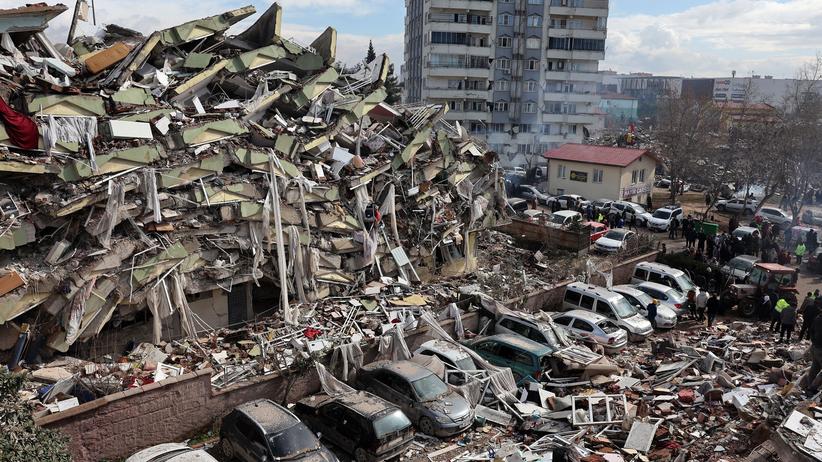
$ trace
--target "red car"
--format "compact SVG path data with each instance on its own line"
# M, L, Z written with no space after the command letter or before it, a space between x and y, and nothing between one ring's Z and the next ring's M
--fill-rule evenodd
M590 221L584 224L591 226L591 244L597 240L605 234L609 229L607 225L597 222Z

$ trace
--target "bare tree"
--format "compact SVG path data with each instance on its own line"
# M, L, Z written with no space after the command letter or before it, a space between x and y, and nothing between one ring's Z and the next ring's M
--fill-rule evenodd
M721 114L718 107L710 100L696 99L690 96L677 97L672 94L658 101L658 111L655 135L660 155L671 179L670 196L674 204L681 191L681 183L694 174L694 166L701 165L708 167L706 159L714 159L717 146L717 136L721 129Z

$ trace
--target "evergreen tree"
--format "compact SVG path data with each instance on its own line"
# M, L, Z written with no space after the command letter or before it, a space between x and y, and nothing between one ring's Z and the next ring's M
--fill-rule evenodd
M389 72L385 84L385 88L387 95L385 102L392 105L400 103L401 99L401 90L399 86L398 79L394 72L394 64L390 64L389 68Z
M376 59L376 53L372 41L369 41L369 45L365 61L368 63Z
M32 406L21 400L18 393L24 381L24 376L0 371L0 421L3 435L0 439L0 460L7 462L28 462L32 461L49 462L71 462L71 457L67 450L67 437L55 431L42 428L36 425L32 413Z

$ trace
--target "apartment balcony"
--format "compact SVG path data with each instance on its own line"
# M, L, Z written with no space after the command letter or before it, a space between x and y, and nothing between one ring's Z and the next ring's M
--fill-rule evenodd
M605 40L607 37L607 31L604 29L571 29L549 28L548 33L549 37L567 38L569 37L583 39L590 39Z
M551 16L558 15L573 16L577 17L581 16L592 17L608 17L608 0L587 0L580 2L576 2L568 0L552 0L549 12ZM567 6L573 4L581 5L579 6Z
M431 8L441 8L450 10L477 11L492 11L494 7L493 0L427 0L426 3L429 3Z
M423 90L425 97L430 98L445 99L449 100L462 99L485 100L489 99L490 92L487 90L477 90L455 89L432 88Z
M483 78L488 79L490 75L490 70L486 68L450 67L434 67L427 65L423 74L428 77L468 78Z
M440 21L432 21L426 26L433 31L453 32L464 33L481 34L491 36L494 32L494 26L491 24L479 24L463 23Z
M539 135L539 143L558 143L562 144L569 143L576 143L581 141L583 136L583 130L578 130L576 134L572 133L557 133L549 135Z
M450 54L469 55L490 57L492 50L490 46L484 46L486 47L464 45L452 44L429 44L431 45L426 44L429 48L431 54Z
M564 114L542 113L542 119L543 123L555 123L576 124L591 125L596 123L598 115L594 114Z
M574 82L591 82L600 83L602 80L602 75L595 72L583 72L561 71L545 71L545 79L550 80Z
M477 111L461 111L449 110L446 116L448 120L456 120L469 122L472 121L479 121L486 122L489 118L489 112Z
M571 50L567 50L547 49L545 53L546 58L568 59L573 60L595 60L597 61L605 59L605 51L593 51Z
M544 95L544 101L557 101L575 103L589 103L598 105L601 100L601 96L597 94L593 93L560 92L546 92Z

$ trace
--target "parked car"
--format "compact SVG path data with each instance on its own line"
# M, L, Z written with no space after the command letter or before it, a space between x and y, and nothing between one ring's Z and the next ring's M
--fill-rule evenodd
M379 462L397 457L405 452L414 439L414 431L411 421L398 407L368 392L360 391L331 396L322 393L304 398L295 405L295 413L315 432L320 434L334 445L352 456L356 462Z
M125 459L125 462L218 462L218 460L202 449L194 449L184 444L176 443L166 443L144 449Z
M635 232L624 229L611 229L601 237L595 241L594 248L598 251L606 253L614 253L631 248L631 246L636 244L637 239L637 235Z
M598 239L604 236L609 230L608 226L602 223L596 222L586 222L585 225L589 225L591 228L591 243L595 243Z
M808 246L808 235L812 228L804 226L795 226L791 228L791 242L793 246L801 240L803 242ZM819 238L818 233L816 238L818 247L819 243Z
M793 217L787 213L777 208L767 207L763 207L754 217L760 217L764 220L769 222L777 226L783 230L793 225Z
M734 230L731 234L734 237L740 240L744 239L746 237L751 236L755 233L759 233L759 230L757 228L748 226L740 226Z
M591 311L601 315L613 321L621 328L627 331L629 340L636 341L642 341L652 333L653 329L649 321L640 315L635 308L621 295L604 288L581 283L571 283L566 288L563 300L563 309L567 311L579 309Z
M571 201L575 202L575 207L583 206L587 206L590 202L582 196L571 194L573 195L561 195L549 198L546 205L551 206L552 203L556 202L560 209L568 209Z
M506 201L509 208L509 212L513 212L513 214L518 214L523 212L529 209L529 206L527 201L523 199L519 198L510 198Z
M552 370L552 357L554 349L519 335L507 334L498 334L493 336L483 337L472 342L467 345L493 365L510 368L515 379L520 383L531 381L538 381L543 375Z
M652 297L630 285L618 285L612 287L611 290L625 297L637 310L641 315L647 319L648 313L647 308L653 301ZM677 312L670 306L658 300L657 309L657 314L655 319L657 328L664 329L671 329L676 326L678 317Z
M247 462L272 461L278 460L338 462L336 457L322 445L315 435L289 410L268 399L261 399L240 405L225 417L222 421L220 432L222 451L228 461L235 458Z
M614 201L607 199L598 199L590 202L595 213L596 214L601 213L606 216L609 210L610 210L611 206Z
M802 215L802 222L809 225L814 226L822 226L822 216L819 212L815 212L811 210L805 210Z
M640 204L626 201L616 201L611 204L609 212L615 213L621 217L624 211L625 215L626 223L630 221L633 216L636 216L636 221L639 226L646 226L651 218L651 214L646 211Z
M642 262L635 265L631 280L631 283L636 284L647 281L659 283L674 288L683 294L686 294L693 289L697 295L701 290L684 271L663 264L652 262Z
M670 227L673 220L678 220L681 224L684 214L683 210L681 207L674 205L670 205L656 209L649 220L648 225L649 230L660 231L667 231Z
M633 285L639 290L645 293L663 303L673 308L679 318L683 317L687 312L686 302L687 296L676 289L666 285L652 282L643 282Z
M550 196L539 191L535 186L531 185L520 185L518 189L518 197L528 200L536 200L538 204L546 204Z
M565 329L570 337L589 345L601 345L608 354L618 353L627 345L628 337L626 332L604 316L585 310L572 310L567 312L553 314L552 318L555 323Z
M724 200L717 201L715 205L717 210L721 212L726 212L748 214L754 214L759 205L758 201L750 199L746 200L737 198Z
M720 272L728 278L732 278L734 282L741 282L745 281L752 271L756 263L760 261L758 257L747 255L740 255L733 258L720 268Z
M357 383L359 388L370 392L400 407L420 431L428 435L445 437L461 433L472 425L474 418L474 413L469 403L460 395L453 391L433 372L411 361L378 361L364 366L357 374Z
M472 357L465 351L464 347L448 342L441 340L430 340L423 343L414 353L414 355L422 355L436 357L444 363L447 368L453 371L476 371L477 367ZM448 383L456 385L462 385L466 380L464 373L447 374L446 378Z
M534 222L539 222L542 218L547 222L551 216L541 210L533 209L529 209L524 211L520 215L529 221Z
M553 213L551 216L549 223L554 226L559 227L565 227L569 226L575 222L582 222L582 216L579 212L567 210L563 210Z

